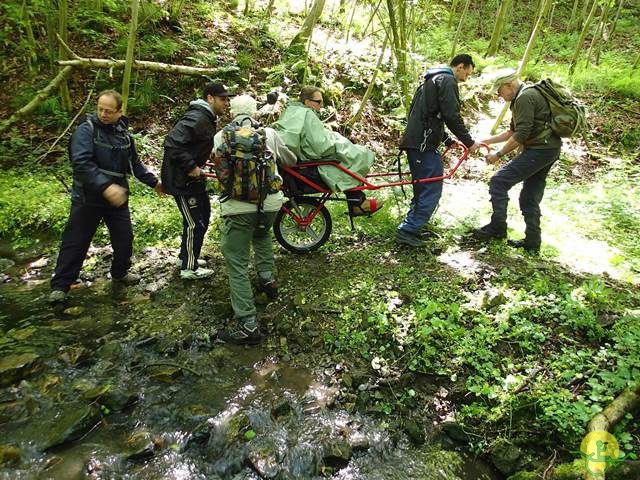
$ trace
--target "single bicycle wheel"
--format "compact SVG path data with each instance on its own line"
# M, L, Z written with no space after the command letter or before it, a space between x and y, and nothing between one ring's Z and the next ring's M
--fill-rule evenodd
M273 228L276 239L284 248L294 253L307 253L315 250L322 246L328 239L332 230L332 222L330 214L324 204L309 223L309 216L321 206L319 201L312 198L303 197L288 201L278 213L275 218Z

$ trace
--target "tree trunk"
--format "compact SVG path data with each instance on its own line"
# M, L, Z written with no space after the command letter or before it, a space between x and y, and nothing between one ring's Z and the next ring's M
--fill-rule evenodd
M526 48L518 67L516 75L520 77L527 63L541 25L549 10L552 0L542 0L535 25L532 31ZM493 127L490 133L495 134L501 123L509 107L510 103L506 102Z
M637 55L639 56L637 56L633 66L632 69L632 71L637 69L640 64L640 54Z
M47 34L48 56L50 66L52 69L55 67L55 63L58 56L58 50L56 38L58 20L57 19L57 13L52 10L46 15L45 24Z
M452 0L451 9L450 7L449 17L448 21L447 28L451 28L453 24L453 19L455 16L455 12L457 8L458 0Z
M353 22L357 6L357 1L354 1L350 16L349 17L348 23L346 26L345 43L347 43L348 45L349 40L350 32Z
M615 31L620 14L624 4L624 0L619 0L618 7L614 18L604 41L604 45L601 41L596 52L595 62L599 65L601 52L607 50L609 43Z
M569 74L571 76L573 75L580 52L583 44L596 11L598 4L597 0L594 0L591 10L584 24L581 32L578 39L575 50L570 63Z
M409 94L409 80L407 74L407 62L406 64L407 55L406 32L402 24L404 19L406 22L406 0L387 0L386 2L389 19L389 29L388 34L391 39L392 50L396 61L396 78L400 85L402 102L406 108L410 101ZM396 18L396 6L398 11L399 18Z
M548 39L546 34L552 27L553 16L555 9L556 4L552 1L550 5L550 11L548 14L548 28L543 32L539 55L538 56L538 60L535 61L536 65L539 61L544 59L544 53L546 45L547 39Z
M571 16L569 21L569 25L570 29L573 29L577 21L577 17L578 9L580 2L580 0L574 0L573 7L572 6Z
M457 29L452 42L452 46L450 55L450 59L454 57L456 51L458 38L461 32L463 23L471 0L466 0L458 25Z
M35 95L29 103L13 114L11 117L0 124L0 133L4 132L6 129L18 120L30 114L47 98L69 78L74 68L71 66L66 66L65 68L61 69L57 76L44 88Z
M589 63L597 52L601 43L602 43L604 31L608 17L608 15L610 8L610 2L606 1L603 7L601 15L597 25L596 31L592 39L590 47L587 56L587 60ZM593 62L597 64L596 60Z
M67 26L68 7L67 0L58 0L59 11L58 12L59 16L58 29L60 37L65 43L68 41ZM63 78L59 88L62 109L68 112L72 111L72 104L70 94L66 80L66 78ZM58 50L58 56L60 60L67 59L66 52L61 45Z
M490 41L485 57L494 55L497 52L501 42L502 37L502 33L504 26L507 14L510 10L510 0L505 0L498 3L500 3L496 17L496 20Z
M268 18L270 18L272 14L273 7L275 2L275 0L269 0L269 1L265 10L266 16Z
M244 8L243 11L243 15L246 16L250 13L252 9L251 0L245 0Z
M26 36L27 52L27 56L26 60L30 71L32 70L37 61L37 44L34 35L28 8L26 0L23 0L21 11L21 19L25 29Z
M352 118L347 121L345 125L347 126L351 126L358 122L366 105L375 85L375 81L381 66L387 47L389 35L385 35L385 37L379 57L374 71L366 91L363 97L360 105L357 111Z
M307 41L310 37L316 24L321 17L325 4L325 0L314 0L314 2L309 13L306 18L301 28L292 40L288 48L289 51L294 53L296 50L301 51L305 48Z
M131 19L129 37L122 83L122 92L121 92L123 100L122 111L125 116L127 111L130 81L132 67L134 59L134 54L137 36L139 4L139 0L131 0Z
M587 426L587 434L596 431L608 431L613 427L628 413L633 411L640 403L640 384L633 390L629 389L624 391L619 395L600 413L594 416ZM586 471L584 475L584 480L605 480L605 471L596 476L591 475Z

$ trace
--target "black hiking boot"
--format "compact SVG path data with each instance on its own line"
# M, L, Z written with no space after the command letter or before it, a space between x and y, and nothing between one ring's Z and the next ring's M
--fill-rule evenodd
M535 254L539 253L540 249L540 244L527 241L526 239L520 239L518 240L507 240L507 244L515 248L522 249L530 253L534 253Z
M237 345L256 345L263 341L263 337L260 332L257 320L255 316L252 316L237 320L230 325L229 328L222 330L218 332L218 339L226 343Z
M507 237L506 227L500 228L490 223L472 231L471 236L478 240L485 241L495 239L503 239Z

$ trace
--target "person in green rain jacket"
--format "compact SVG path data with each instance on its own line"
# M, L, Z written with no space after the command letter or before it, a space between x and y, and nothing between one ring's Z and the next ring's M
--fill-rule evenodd
M298 102L291 102L284 111L278 121L272 125L284 143L296 156L299 162L324 161L332 160L338 162L345 168L362 177L368 173L375 159L374 153L366 147L355 145L343 136L326 128L317 115L323 105L323 97L321 88L307 86L302 89ZM331 191L344 191L359 185L357 180L334 166L318 166L319 175ZM369 215L382 208L382 203L373 198L366 199L362 191L346 192L351 216Z

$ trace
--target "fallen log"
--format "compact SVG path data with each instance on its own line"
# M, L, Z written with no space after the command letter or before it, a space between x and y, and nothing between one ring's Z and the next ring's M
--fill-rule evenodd
M61 83L69 78L74 69L74 66L65 66L51 82L46 87L39 91L29 103L17 111L10 117L0 124L0 134L6 130L14 123L18 120L30 114L46 99L58 88Z
M196 67L181 65L168 64L156 62L138 60L134 60L132 68L138 70L145 70L158 72L197 76L208 75L206 76L239 72L238 67L230 66L214 68ZM76 58L68 60L59 60L58 64L65 66L69 66L85 68L105 68L124 69L125 65L125 60L90 58Z

